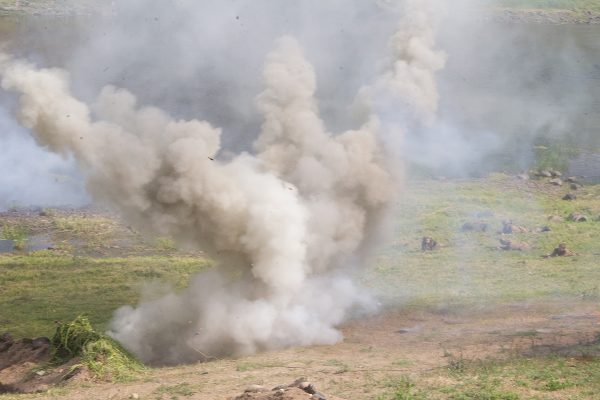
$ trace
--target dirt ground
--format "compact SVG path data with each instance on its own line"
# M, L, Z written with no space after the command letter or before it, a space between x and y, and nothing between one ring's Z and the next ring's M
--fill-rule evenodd
M600 307L595 303L560 300L492 307L488 306L466 309L439 309L431 312L400 310L391 310L372 317L353 321L341 327L346 339L341 343L330 346L316 346L264 353L237 359L228 359L186 366L147 370L138 381L120 384L98 383L71 383L59 392L53 391L35 398L53 398L58 394L65 399L95 398L100 399L171 399L182 395L186 398L199 400L229 399L241 394L249 385L263 385L268 388L290 383L299 377L307 377L323 394L349 399L373 398L377 390L376 382L395 376L413 377L448 366L453 359L501 359L518 355L532 356L554 354L576 358L584 355L577 346L597 340L600 329Z

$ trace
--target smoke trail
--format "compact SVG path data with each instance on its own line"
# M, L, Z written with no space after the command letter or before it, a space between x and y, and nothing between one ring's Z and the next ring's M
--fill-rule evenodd
M363 113L370 115L374 107L378 111L390 111L390 105L394 107L393 112L402 114L402 118L409 118L419 123L428 125L433 124L438 107L439 95L435 77L435 73L444 67L446 60L446 54L435 49L436 33L436 16L442 12L439 8L440 4L431 0L407 0L404 5L404 12L397 31L392 37L389 44L391 54L388 63L387 69L376 81L373 85L365 87L360 91L357 101L359 106L363 106Z
M335 135L328 132L320 116L315 98L316 80L312 66L307 62L297 41L290 37L282 37L267 58L264 73L265 89L256 100L264 119L261 132L255 143L256 156L244 152L225 161L220 153L221 130L199 120L176 120L158 108L140 107L132 93L108 85L92 106L79 101L70 91L68 73L58 69L39 69L29 63L1 56L2 88L20 93L19 121L33 132L38 143L57 153L73 155L87 176L87 188L95 198L119 207L126 219L145 229L170 236L208 251L219 263L218 269L196 276L184 291L117 310L110 333L147 363L164 364L204 360L211 356L236 355L294 345L329 344L342 339L336 328L354 308L373 309L372 299L360 293L349 278L337 272L368 246L368 238L392 199L395 188L378 138L380 123L374 112L369 109L360 128ZM433 45L432 33L425 20L414 23L409 15L392 41L396 61L390 71L364 92L372 103L384 87L405 103L418 105L417 118L425 118L435 112L436 99L433 74L441 65L441 58L426 48ZM411 1L408 9L419 17L422 9ZM401 33L407 28L411 35Z

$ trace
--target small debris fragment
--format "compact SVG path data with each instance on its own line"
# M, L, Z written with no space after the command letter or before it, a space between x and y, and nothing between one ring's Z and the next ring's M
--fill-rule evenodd
M562 200L572 201L577 199L577 196L575 194L569 193L562 197Z
M538 232L542 233L547 232L553 231L552 230L549 226L545 225L538 229Z
M586 222L588 221L588 217L580 213L578 213L574 212L569 215L568 218L569 221L578 222Z
M421 250L424 251L432 251L436 249L437 245L437 240L436 242L433 238L426 236L422 238L421 245Z

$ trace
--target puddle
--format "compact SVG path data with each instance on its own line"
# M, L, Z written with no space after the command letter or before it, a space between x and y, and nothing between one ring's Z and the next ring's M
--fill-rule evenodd
M54 245L49 234L41 234L39 235L34 235L28 238L26 242L25 250L15 250L14 248L15 242L12 240L0 240L0 254L4 253L29 252L48 249Z

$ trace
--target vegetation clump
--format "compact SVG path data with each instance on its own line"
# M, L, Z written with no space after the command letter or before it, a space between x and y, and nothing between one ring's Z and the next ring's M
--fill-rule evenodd
M91 325L87 317L79 315L74 321L59 325L52 339L52 361L56 363L63 363L80 356L82 362L97 378L108 380L127 380L133 378L135 373L143 369L143 365L130 353L114 340L106 335L96 332Z

